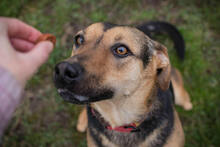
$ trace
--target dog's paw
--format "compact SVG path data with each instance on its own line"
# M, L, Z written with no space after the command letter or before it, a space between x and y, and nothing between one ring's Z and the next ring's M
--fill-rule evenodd
M77 131L82 132L82 133L86 131L87 127L88 126L84 124L80 124L78 121L77 128L76 126Z
M87 116L87 112L85 108L84 108L80 114L78 118L77 126L76 127L77 131L81 132L85 132L87 128L88 124Z
M183 107L184 107L185 111L186 109L187 111L192 109L193 107L192 103L190 102L186 102L188 103L185 103Z

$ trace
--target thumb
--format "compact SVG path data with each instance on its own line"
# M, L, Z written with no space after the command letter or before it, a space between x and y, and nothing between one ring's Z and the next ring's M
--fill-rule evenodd
M30 74L34 74L35 71L44 63L45 63L49 56L49 55L51 52L53 48L53 44L51 42L47 41L43 41L39 43L32 49L32 50L25 54L26 58L25 56L25 61L28 67L30 71Z

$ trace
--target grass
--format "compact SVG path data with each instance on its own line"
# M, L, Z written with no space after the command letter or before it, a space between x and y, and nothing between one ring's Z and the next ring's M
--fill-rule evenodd
M193 110L186 112L182 108L177 107L183 126L186 138L186 147L208 147L220 146L220 107L219 77L220 71L219 67L220 63L220 38L219 34L220 30L220 3L217 1L205 1L197 0L185 1L179 0L155 1L143 1L121 0L117 1L81 0L72 1L68 0L36 0L32 1L28 0L23 0L19 2L15 0L10 1L6 0L2 0L0 4L0 15L16 17L34 26L43 32L51 33L57 35L57 43L56 47L48 61L28 83L24 97L24 100L17 110L3 138L3 147L19 146L23 147L36 146L73 146L82 147L86 146L85 134L77 132L75 128L78 114L79 114L81 107L63 102L57 93L52 83L52 74L53 68L56 63L70 55L72 42L70 37L66 45L62 45L62 38L66 28L66 23L71 23L75 32L80 28L99 21L106 21L121 24L128 24L133 25L152 20L162 20L170 22L176 25L183 35L186 42L186 56L183 62L179 61L172 46L172 42L165 36L156 38L168 47L172 64L182 72L184 79L186 88L189 92L194 106Z

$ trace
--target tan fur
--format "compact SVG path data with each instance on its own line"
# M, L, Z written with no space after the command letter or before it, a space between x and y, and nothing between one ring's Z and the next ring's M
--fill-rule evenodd
M113 127L120 126L122 125L140 121L139 118L141 115L147 113L149 109L147 106L147 99L148 95L152 89L154 84L155 84L154 79L150 76L154 76L152 75L147 75L151 78L144 80L146 81L140 80L144 82L142 83L141 83L139 87L135 88L135 92L131 91L129 95L123 98L117 97L115 97L115 99L108 100L97 102L92 104L92 108L93 107L100 112L100 113L109 124ZM149 70L146 70L146 74L150 74L151 68L147 69ZM132 107L132 111L128 111L126 110L131 110ZM155 64L152 61L151 64ZM152 65L153 66L148 66L150 67L154 66ZM145 77L144 74L143 77Z
M87 146L90 147L96 147L96 145L91 137L89 130L87 128Z
M161 130L165 124L155 130L154 131L154 132L147 137L144 142L143 142L138 146L141 147L147 147L151 145L149 145L151 141L155 140L157 137L157 135Z
M163 90L167 90L169 88L170 80L171 76L170 78L171 67L167 51L167 48L162 45L158 44L160 43L155 42L156 53L157 61L156 59L157 63L157 69L161 69L162 70L159 76L158 77L158 83L161 89Z
M184 145L185 139L184 134L181 123L179 119L179 117L176 111L174 113L175 117L173 118L175 118L174 122L175 120L174 125L174 129L172 135L168 138L167 143L163 146L166 147L183 147Z
M177 69L173 68L172 69L171 76L171 80L174 88L172 89L174 89L175 101L176 104L181 106L186 110L191 110L192 108L192 103L190 102L190 98L188 93L184 88L183 81L180 73Z
M162 90L166 90L169 86L170 80L172 80L176 99L176 103L181 105L186 109L192 108L188 105L191 104L187 93L184 89L182 80L180 74L177 72L171 75L171 66L166 48L158 43L150 39L143 33L131 27L116 27L106 31L105 33L103 30L103 24L99 23L95 23L77 34L83 34L86 42L77 50L73 46L72 58L66 60L70 62L75 62L79 61L79 55L82 57L87 57L86 61L81 61L81 63L88 73L96 76L100 78L99 84L93 81L91 87L96 87L99 85L113 87L115 91L113 98L106 100L91 103L91 106L100 113L104 120L110 124L113 128L134 122L139 122L143 117L151 108L151 101L150 99L157 84L161 87ZM177 113L175 112L174 130L168 140L166 146L183 146L184 142L184 136L181 124L178 117ZM109 48L117 42L126 44L136 57L131 57L129 56L120 60L114 57L114 56ZM152 55L149 60L150 60L146 68L143 65L142 60L138 58L142 52L142 47L144 43L148 45L148 49L152 52ZM77 126L77 130L84 132L87 126L87 118L85 108L81 114L80 114ZM105 136L101 135L102 143L108 146L115 146ZM89 130L87 133L88 147L96 147L90 135ZM139 146L147 146L150 140L155 138L156 134L152 134ZM161 73L157 75L158 69L162 69ZM162 128L157 128L154 133L156 133Z
M117 145L116 145L111 142L111 140L110 140L105 136L101 134L100 133L101 140L102 138L102 143L104 146L115 147L121 147Z
M83 108L83 109L80 114L78 119L77 126L77 130L80 132L85 132L87 128L88 124L87 115L86 108Z

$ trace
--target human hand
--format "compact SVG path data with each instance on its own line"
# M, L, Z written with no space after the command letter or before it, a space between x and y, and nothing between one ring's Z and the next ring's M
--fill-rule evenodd
M47 41L43 41L35 45L35 43L38 38L42 33L34 28L16 19L12 18L10 18L0 17L0 66L11 72L22 86L24 86L26 82L37 70L47 59L49 55L53 48L53 44L51 42Z

